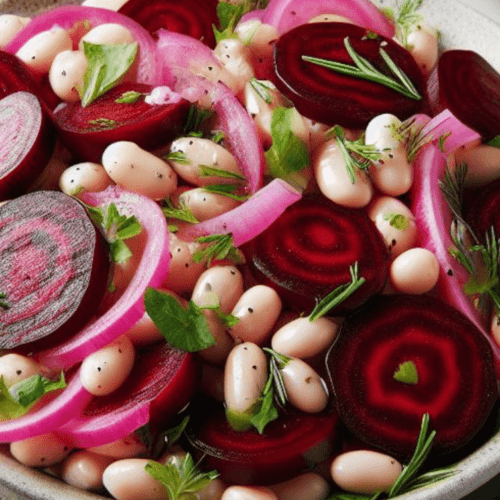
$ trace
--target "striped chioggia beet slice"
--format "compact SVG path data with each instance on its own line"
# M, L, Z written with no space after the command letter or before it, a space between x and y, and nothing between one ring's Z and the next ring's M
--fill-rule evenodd
M87 215L86 210L78 201L60 192L39 191L12 200L0 207L0 290L3 305L0 309L0 348L9 349L50 336L50 342L57 341L82 327L90 318L96 309L106 289L108 279L109 259L106 244Z
M338 446L340 421L337 415L330 410L315 414L307 414L293 410L289 410L267 425L262 435L257 430L235 431L227 421L224 410L219 407L207 409L206 402L202 407L192 413L193 417L187 430L187 437L196 456L203 456L203 467L209 470L217 470L222 480L231 484L266 485L288 480L307 470L312 466L329 458Z
M294 103L300 113L314 120L333 125L337 124L350 128L364 128L373 117L385 113L393 113L403 120L423 110L426 102L424 80L420 70L409 52L391 39L375 35L364 28L346 23L312 23L299 26L286 33L276 42L274 56L277 87ZM303 60L302 56L315 57L349 65L354 67L354 63L344 44L347 37L354 50L383 73L394 78L379 51L383 49L412 82L423 99L415 100L379 83L340 73L313 63Z
M217 2L210 0L184 0L180 2L176 0L154 0L146 3L141 0L128 0L118 12L131 18L146 29L156 39L159 28L184 34L201 41L212 48L216 45L213 29L213 25L218 25L218 19L216 11Z
M311 312L315 304L335 288L351 282L350 267L358 262L359 276L365 278L366 282L344 302L331 310L332 314L343 313L360 305L372 295L380 291L386 282L389 259L389 252L379 232L365 211L347 208L336 204L320 195L309 195L291 205L271 226L242 248L245 254L252 274L256 280L276 289L284 300L293 307L307 313Z
M26 188L38 177L50 159L55 145L55 136L52 124L36 96L31 93L20 91L11 94L0 100L0 151L0 200L4 200L23 193Z
M84 109L79 102L71 103L57 111L54 115L56 125L62 140L70 150L82 160L100 163L103 151L110 144L117 141L133 141L144 149L151 150L164 145L180 133L189 109L189 103L177 94L172 92L168 104L148 104L145 100L145 96L153 90L153 86L133 83L123 83L108 92ZM119 103L115 102L127 92L138 92L143 94L135 103Z
M430 414L430 425L437 433L433 448L434 454L444 454L460 448L473 438L485 422L498 396L492 354L488 342L468 319L455 309L433 296L377 296L344 322L337 340L327 355L327 364L340 418L355 435L367 443L382 448L394 456L408 458L413 453L424 413Z

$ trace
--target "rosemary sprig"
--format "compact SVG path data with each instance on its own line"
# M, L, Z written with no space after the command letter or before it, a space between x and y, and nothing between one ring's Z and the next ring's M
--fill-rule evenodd
M240 195L235 192L241 189L241 185L227 184L216 184L214 185L203 186L204 190L212 193L219 194L238 201L244 201L248 199L249 195L245 194Z
M262 99L265 103L270 104L272 103L272 98L269 92L270 89L273 90L276 88L270 82L265 80L258 80L257 78L253 78L250 80L250 84L255 91Z
M392 60L383 48L379 49L380 54L393 74L395 78L390 77L381 72L376 68L366 59L361 56L355 51L350 42L348 36L344 40L344 44L355 65L354 66L330 60L303 55L302 59L308 62L319 65L340 73L375 82L390 88L403 95L415 100L422 100L421 96L409 78Z
M422 23L424 19L422 15L416 12L420 7L422 3L422 0L405 0L399 9L399 12L396 19L396 36L402 43L405 48L408 48L408 42L407 38L410 33L415 30L416 26Z
M393 136L397 141L401 143L406 151L408 162L412 163L421 149L427 144L435 139L432 133L423 133L424 125L417 126L415 119L410 119L401 123L400 127L396 125L393 131Z

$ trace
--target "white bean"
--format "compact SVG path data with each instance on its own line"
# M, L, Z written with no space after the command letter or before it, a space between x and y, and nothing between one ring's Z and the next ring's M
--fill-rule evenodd
M439 277L439 264L433 252L423 248L413 248L399 255L392 263L390 267L390 280L395 289L402 293L415 294L415 295L427 293L436 285Z
M406 205L399 200L393 197L381 196L374 201L370 206L368 210L368 215L384 238L384 240L391 253L392 259L413 247L415 243L417 235L417 229L415 217Z
M500 178L500 148L482 144L475 147L464 149L458 149L455 154L455 160L457 164L462 163L466 163L468 167L465 183L467 187L481 187L499 178Z
M223 494L226 489L226 485L218 477L210 482L207 486L195 494L198 500L221 500Z
M61 477L67 483L80 489L91 491L97 491L103 488L103 484L102 477L105 469L113 462L113 458L83 450L79 450L67 457L61 465Z
M290 480L270 486L269 487L277 496L279 500L324 500L328 495L330 488L328 483L323 477L318 474L309 472L309 473L302 474Z
M361 208L367 206L371 199L373 194L373 189L369 178L365 172L359 169L354 169L355 182L353 183L350 177L341 152L337 145L336 140L334 139L325 143L318 148L314 163L314 169L316 180L321 191L324 196L338 204L352 208Z
M49 30L41 32L29 39L18 51L16 55L34 71L41 74L49 72L52 63L58 53L64 51L72 49L72 41L67 31L57 26Z
M349 19L343 16L338 15L334 14L324 13L326 14L322 14L312 17L314 18L309 19L308 23L321 23L325 22L346 23L353 24L353 22Z
M104 472L103 477L103 482L105 487L116 500L166 500L169 498L165 487L158 481L152 478L145 469L145 467L149 460L145 459L132 459L134 458L117 461L108 466Z
M101 8L110 10L114 11L118 11L128 0L84 0L81 5L84 6Z
M237 419L252 411L255 404L259 399L268 377L267 360L265 353L261 348L251 342L246 342L233 348L226 362L224 374L224 394L227 411Z
M329 347L336 337L339 330L339 324L328 318L322 317L312 322L306 317L300 317L288 323L275 332L271 341L272 348L277 352L288 357L296 357L302 359L306 359L314 356L322 352Z
M395 129L396 129L403 123L394 115L386 113L387 114L382 114L375 117L368 123L365 133L365 144L370 144L374 145L380 141L382 141L388 145L388 147L394 146L398 144L394 136Z
M83 51L83 43L86 42L99 45L116 45L129 44L134 42L134 39L130 31L122 25L115 23L104 23L92 29L82 37L79 43L79 49Z
M10 445L10 451L14 458L24 465L31 467L40 467L53 465L62 461L70 453L70 448L62 441L52 433L45 434L19 441L12 442Z
M53 91L59 98L66 102L75 102L80 100L80 95L77 89L78 87L83 88L83 76L87 67L87 60L85 54L81 51L65 50L57 54L52 63L49 72L49 81Z
M75 164L64 171L59 182L59 187L63 193L80 198L85 192L97 192L105 190L109 186L114 184L109 176L103 166L95 163L87 162Z
M33 359L16 353L10 353L0 357L0 377L2 377L5 384L8 388L13 386L16 384L33 376L42 375L44 371L39 363Z
M121 386L132 370L135 358L135 350L132 343L126 336L122 336L105 347L94 352L84 359L81 366L80 376L83 387L92 394L98 396L106 395L111 393Z
M116 184L128 190L137 192L156 200L163 199L169 196L177 187L177 178L175 173L168 164L148 151L144 150L134 143L127 141L119 141L108 146L105 150L102 157L102 164L110 177Z
M197 282L191 298L198 306L214 305L218 301L222 312L228 315L234 307L243 293L243 278L241 272L234 266L214 266L203 272Z
M328 405L328 395L326 391L325 383L312 367L300 359L292 359L281 369L280 369L287 394L290 403L301 411L308 413L316 413L322 411Z
M398 145L390 150L381 154L380 160L374 163L370 169L370 176L373 183L382 193L391 196L399 196L409 191L413 182L413 169L408 161L406 151L402 145ZM375 145L381 150L386 146L381 139Z
M234 344L232 337L226 333L225 327L221 320L214 311L208 310L203 310L202 313L205 317L207 319L208 325L215 341L215 345L198 352L198 356L205 361L218 365L224 364Z
M438 57L438 38L435 30L431 30L424 28L408 33L407 40L407 46L410 53L421 70L424 75L428 75L437 63Z
M258 345L263 345L267 342L269 335L281 312L282 304L280 297L274 289L264 285L256 285L246 290L242 295L231 312L232 315L238 318L238 323L230 329L231 336L237 341L252 342Z
M173 141L171 148L171 152L184 153L186 157L188 164L170 161L170 163L179 176L188 182L197 186L203 186L211 184L216 184L220 182L220 178L212 176L203 176L200 165L204 165L215 168L227 171L235 174L242 175L234 156L222 146L208 139L193 137L185 137Z
M389 456L378 452L365 450L357 450L339 455L333 462L331 466L331 471L332 477L336 484L345 490L354 493L371 495L378 492L388 492L402 471L402 465L393 458Z
M221 498L221 500L278 500L278 498L274 492L268 488L252 486L231 486L227 488Z
M89 448L88 451L98 454L107 456L116 459L120 459L131 458L146 454L147 450L146 446L134 432L123 438L101 446Z
M190 209L191 211L200 222L213 218L229 211L237 207L240 203L240 202L222 194L213 193L202 188L196 188L183 192L179 198L180 202Z
M4 47L30 22L30 18L26 17L21 17L16 15L8 14L0 15L0 48Z

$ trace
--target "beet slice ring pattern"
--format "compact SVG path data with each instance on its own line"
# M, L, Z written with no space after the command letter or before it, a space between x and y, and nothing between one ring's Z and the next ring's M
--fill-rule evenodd
M106 289L109 269L109 259L106 244L89 219L83 206L76 200L58 192L39 191L15 199L0 207L0 289L3 305L0 309L0 348L10 349L49 336L51 341L59 340L64 334L76 331L83 326L95 311Z
M438 299L425 296L403 296L377 297L345 321L337 341L327 355L327 364L340 418L355 435L370 444L381 448L395 456L408 458L414 450L423 415L429 413L431 428L438 432L432 450L439 455L461 448L480 430L497 399L497 391L492 356L488 343L466 317ZM397 378L397 372L408 362L414 366L413 380Z
M350 266L358 263L360 277L365 278L366 282L350 297L331 312L337 314L348 311L360 305L372 295L380 291L386 281L389 258L389 253L380 233L364 211L342 207L321 196L309 195L290 206L269 228L243 247L252 274L256 280L276 289L282 298L293 307L309 313L317 302L338 286L351 282Z
M274 59L276 77L275 84L294 104L301 114L311 119L333 125L337 124L349 128L364 128L373 117L383 113L391 113L403 120L421 111L424 107L425 97L420 100L411 99L382 84L339 73L313 63L303 60L301 56L310 56L334 61L350 65L354 64L344 44L344 40L348 37L352 46L357 53L368 60L384 74L393 77L379 52L382 47L394 62L410 79L421 96L425 96L425 86L421 72L410 54L393 40L380 36L373 37L368 30L351 24L343 23L312 23L299 26L281 36L275 46Z

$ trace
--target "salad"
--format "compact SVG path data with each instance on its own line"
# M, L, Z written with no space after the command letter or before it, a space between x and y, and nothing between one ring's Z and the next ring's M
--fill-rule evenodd
M259 2L152 3L149 8L133 0L124 4L59 7L30 19L2 15L0 110L0 268L0 437L20 463L45 469L78 488L107 493L116 499L313 500L392 498L455 475L458 461L494 433L498 395L500 290L498 264L498 102L471 99L498 91L500 76L478 53L456 49L438 54L438 33L424 23L419 0L406 0L395 10L379 10L369 2L274 0Z

